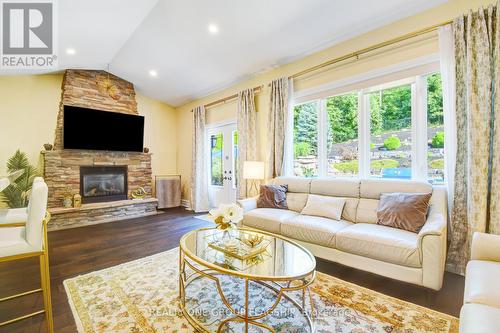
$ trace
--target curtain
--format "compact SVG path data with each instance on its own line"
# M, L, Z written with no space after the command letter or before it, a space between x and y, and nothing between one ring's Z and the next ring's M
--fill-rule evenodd
M256 114L254 100L254 93L253 89L247 89L238 93L238 108L237 119L238 141L238 156L237 160L239 171L237 174L238 194L239 198L246 198L248 194L247 185L247 181L243 179L243 167L244 161L252 161L256 160L257 149L256 144Z
M272 178L283 175L284 171L285 149L285 135L287 135L287 129L289 126L289 111L291 94L289 80L286 76L272 81L271 83L270 102L270 109L268 121L268 146L269 148L267 164L267 178Z
M205 139L205 123L206 119L204 106L200 106L192 110L193 116L193 139L192 162L191 187L191 208L196 212L201 212L208 211L209 207L208 198L208 194L207 173L206 169L207 165L206 158Z
M455 97L456 99L455 88L456 83L455 76L455 50L452 24L439 28L440 65L440 69L442 81L443 101L443 106L445 141L445 176L448 194L454 193L455 161L456 163L456 116ZM450 217L453 209L453 195L448 195L448 212Z
M497 62L499 37L498 26L497 7L490 6L456 19L453 24L455 47L456 109L457 145L451 231L451 243L448 255L447 269L460 274L464 274L466 264L470 256L470 242L473 232L500 233L500 208L499 204L500 194L500 119L499 100L495 93L500 88L498 78L499 66Z

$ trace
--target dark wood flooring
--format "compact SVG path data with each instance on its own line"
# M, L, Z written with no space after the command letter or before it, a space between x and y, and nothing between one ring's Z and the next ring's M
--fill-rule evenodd
M130 261L177 247L181 236L191 230L209 225L209 222L194 218L193 214L181 208L168 210L158 215L80 228L49 232L49 243L50 267L55 330L58 333L76 333L76 328L63 285L65 279ZM403 283L318 259L318 270L323 272L382 293L453 315L458 316L462 301L464 285L463 277L449 273L445 274L444 287L438 292ZM37 259L27 259L19 262L0 264L0 298L31 289L39 288L39 272ZM0 304L0 322L42 308L43 302L39 293L16 300ZM43 314L5 327L0 327L0 333L32 333L45 332Z

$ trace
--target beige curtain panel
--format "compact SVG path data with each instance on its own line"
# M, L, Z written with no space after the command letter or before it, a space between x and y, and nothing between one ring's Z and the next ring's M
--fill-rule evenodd
M272 178L283 175L283 167L285 151L285 139L287 124L287 116L289 104L289 77L284 77L271 81L270 104L270 109L268 123L268 147L269 151L267 163L267 177Z
M238 156L237 161L240 172L237 173L238 195L239 198L246 198L248 194L247 181L243 179L243 167L244 161L252 161L256 160L257 148L256 117L256 113L254 99L254 89L248 89L238 93L238 108L237 119L238 141Z
M193 118L193 140L191 186L191 209L197 212L201 212L208 211L209 207L208 198L208 190L206 164L205 137L205 125L206 121L205 108L203 105L192 110Z
M475 231L500 234L500 112L498 91L500 91L498 58L499 52L499 19L497 10L498 6L491 6L455 19L453 29L455 45L456 97L457 150L455 173L455 185L451 225L451 245L448 253L447 270L464 275L466 264L470 256L471 237Z

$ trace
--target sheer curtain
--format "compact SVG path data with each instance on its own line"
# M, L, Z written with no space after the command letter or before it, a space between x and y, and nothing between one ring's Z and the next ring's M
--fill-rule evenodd
M206 118L204 105L192 109L193 117L193 139L191 185L191 208L196 212L201 212L208 211L209 207L208 196L207 171L207 164L206 157L207 153L206 149L205 126Z
M247 89L238 93L238 108L237 119L238 141L238 165L240 172L238 172L238 196L241 198L246 198L248 193L247 188L247 181L243 179L243 167L244 161L252 161L256 160L256 155L257 151L256 144L256 115L254 99L254 93L253 89Z
M439 28L440 68L442 80L443 102L443 106L445 133L445 177L447 185L448 194L448 202L449 216L451 216L453 205L454 181L455 173L456 151L456 107L455 100L456 96L455 89L456 82L455 75L455 50L452 24Z
M496 5L454 19L453 30L455 48L456 98L456 124L457 141L456 160L451 227L451 244L448 254L447 269L460 274L464 274L466 264L470 256L470 243L473 232L500 233L500 122L499 97L494 94L500 90L498 60L499 26Z
M291 91L292 85L288 77L282 77L271 82L270 103L270 109L268 123L268 145L269 149L267 163L267 178L272 178L283 175L286 171L285 168L290 169L291 166L287 166L285 162L286 158L290 160L289 156L291 144L290 140L290 123L293 119L290 112L292 92Z

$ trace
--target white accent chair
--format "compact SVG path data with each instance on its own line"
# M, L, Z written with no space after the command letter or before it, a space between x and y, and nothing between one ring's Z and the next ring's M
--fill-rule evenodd
M477 333L495 333L500 332L500 290L499 286L500 278L500 236L476 232L473 236L471 252L471 261L467 264L466 273L464 299L464 304L461 310L460 317L460 333L466 333L470 332Z
M47 332L53 333L53 325L51 301L50 282L47 235L47 224L50 218L47 209L48 187L41 177L37 177L34 182L32 188L28 207L26 208L5 210L0 213L0 263L14 261L34 257L39 257L40 265L41 288L6 297L0 299L0 302L9 301L19 297L39 292L43 292L44 310L37 311L23 316L8 320L0 323L0 327L5 326L30 317L44 313L47 327Z

